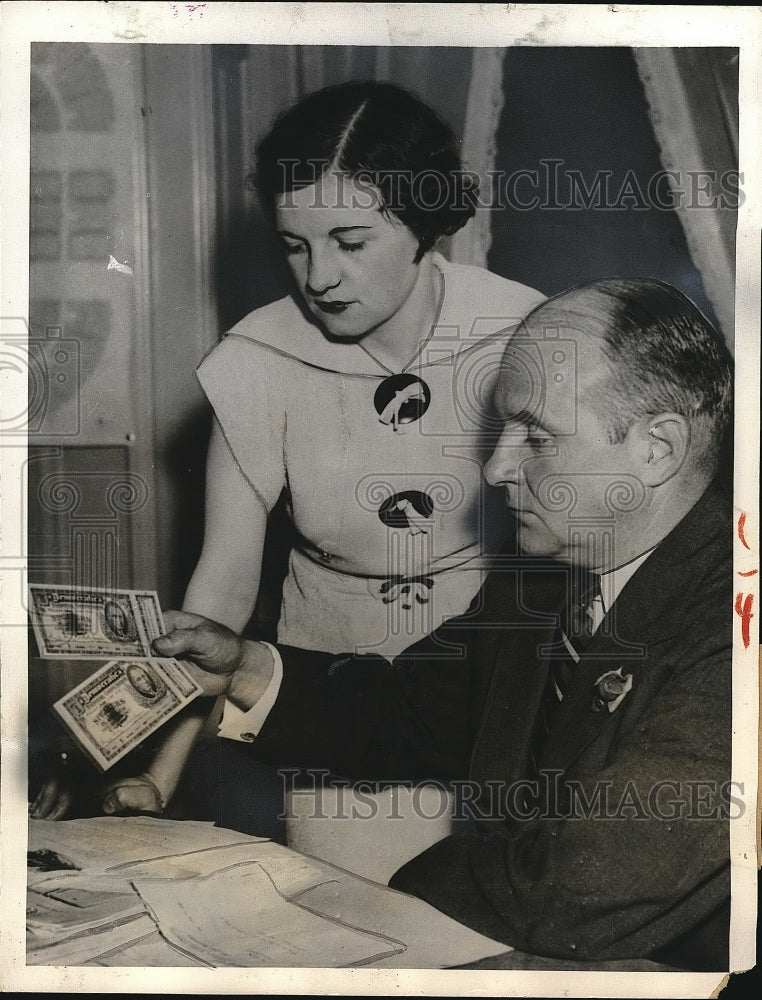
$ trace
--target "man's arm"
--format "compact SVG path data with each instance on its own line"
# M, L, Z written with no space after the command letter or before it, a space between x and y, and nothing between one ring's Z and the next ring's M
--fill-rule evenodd
M466 778L472 742L471 710L472 700L472 678L466 652L449 657L427 641L391 662L377 656L325 657L289 647L278 647L284 666L280 693L253 746L255 754L264 761L329 771L346 777L385 780L428 778Z
M326 770L349 777L372 779L454 778L466 776L472 737L472 677L467 638L463 630L449 624L392 662L377 656L340 656L282 646L276 647L283 663L283 678L273 706L252 744L252 753L265 762ZM273 656L267 644L241 640L229 630L193 615L178 613L172 619L176 629L153 644L159 655L190 657L198 665L191 669L207 695L223 695L240 710L247 713L268 690L273 671Z

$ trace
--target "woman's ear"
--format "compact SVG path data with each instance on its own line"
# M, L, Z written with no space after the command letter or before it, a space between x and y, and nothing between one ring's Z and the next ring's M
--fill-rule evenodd
M641 419L632 429L635 440L643 482L649 486L657 486L667 481L680 470L690 450L691 438L691 428L686 418L682 414L667 412Z

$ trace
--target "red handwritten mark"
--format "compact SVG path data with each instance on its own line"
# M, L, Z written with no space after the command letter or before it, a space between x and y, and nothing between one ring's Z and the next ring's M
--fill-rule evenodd
M746 519L746 513L742 512L739 517L737 526L738 530L738 535L740 540L746 549L750 551L750 547L747 543L745 539L744 532L745 523Z
M753 600L753 595L749 594L744 597L743 593L739 592L736 597L735 604L735 612L741 618L742 638L744 648L748 648L750 643L750 624L751 620L754 616L752 612Z
M758 570L754 569L749 571L745 572L738 571L738 575L744 577L749 577L757 574Z

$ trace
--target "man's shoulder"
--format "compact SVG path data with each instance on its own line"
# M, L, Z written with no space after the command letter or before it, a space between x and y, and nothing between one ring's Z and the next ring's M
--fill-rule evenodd
M540 559L518 553L510 547L506 547L494 560L483 586L471 607L471 616L478 615L486 623L500 624L508 622L530 624L545 627L557 611L567 591L572 570L570 566L548 559Z
M669 535L663 539L628 582L616 601L617 628L627 635L655 643L668 638L695 649L714 648L729 649L732 641L732 503L728 493L713 486L703 494Z

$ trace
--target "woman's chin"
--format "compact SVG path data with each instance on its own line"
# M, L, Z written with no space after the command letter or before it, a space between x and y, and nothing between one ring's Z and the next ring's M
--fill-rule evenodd
M358 328L356 321L352 321L345 313L337 314L327 314L317 310L310 310L314 319L329 337L336 340L356 340L365 335L366 330Z

